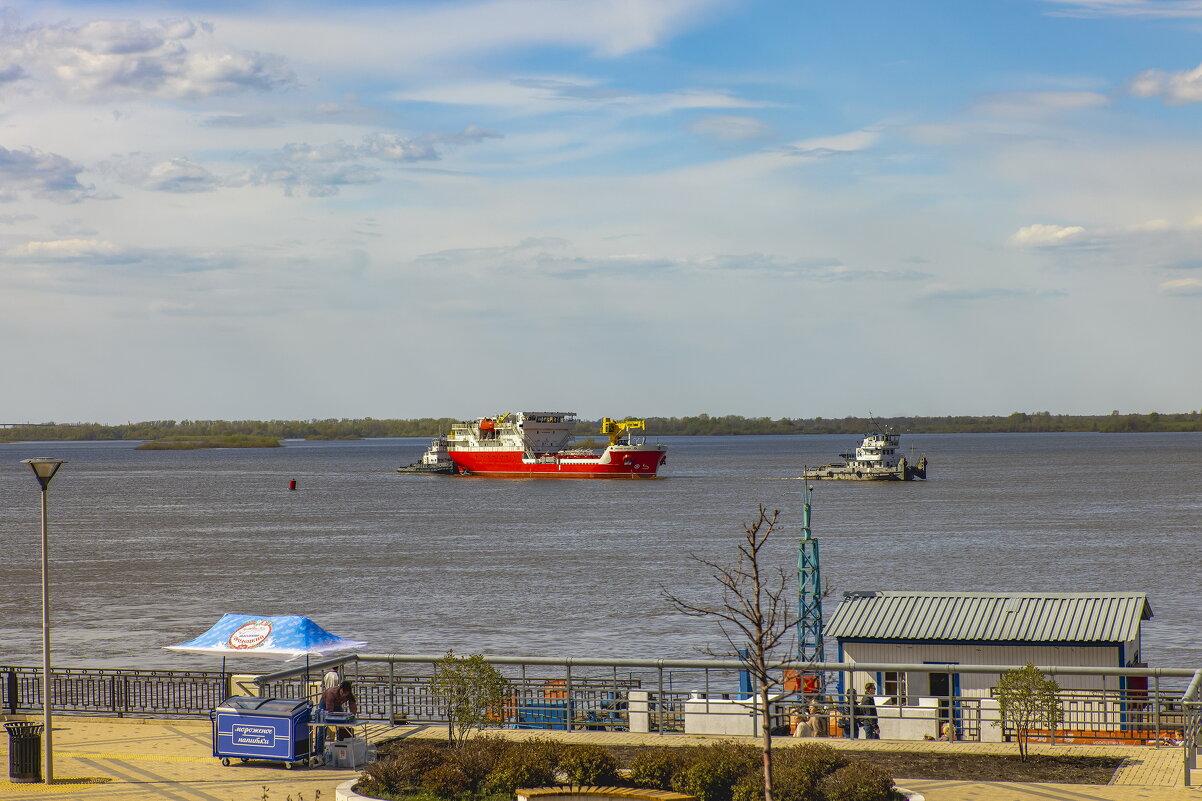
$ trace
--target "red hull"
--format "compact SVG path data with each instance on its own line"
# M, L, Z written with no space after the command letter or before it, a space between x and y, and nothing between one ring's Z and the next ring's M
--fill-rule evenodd
M608 460L603 456L590 459L573 456L546 456L527 462L522 451L482 450L452 450L448 453L452 461L466 474L486 477L511 478L656 478L659 467L665 459L665 448L654 448L642 450L610 452Z

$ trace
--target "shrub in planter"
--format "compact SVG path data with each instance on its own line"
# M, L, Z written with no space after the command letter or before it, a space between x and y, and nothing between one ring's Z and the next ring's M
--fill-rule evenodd
M731 792L732 801L763 801L764 797L763 777L761 772L744 774L734 785ZM779 791L774 789L774 799L780 801ZM777 779L774 772L774 787L775 789ZM811 801L808 798L802 801Z
M459 747L450 751L447 757L447 761L459 767L467 778L470 785L469 792L477 793L483 785L487 777L504 755L520 745L494 736L481 736L467 741Z
M422 777L429 771L443 764L446 758L445 750L429 744L416 744L400 750L393 758L370 763L364 768L363 781L377 790L392 793L397 793L422 787Z
M849 760L837 750L830 746L820 743L806 743L795 746L784 748L774 752L774 767L804 767L821 776L825 776L849 764Z
M470 791L470 780L460 766L447 762L430 770L422 778L422 788L431 794L440 798L448 799L461 797Z
M394 758L367 764L364 768L359 783L355 786L363 793L369 795L378 795L398 793L411 788L406 782L407 771L403 768L398 768L398 761Z
M827 745L816 743L809 743L798 746L782 749L774 754L774 801L810 801L819 797L818 786L822 779L848 764L848 760L836 750Z
M558 770L565 775L569 784L580 786L612 785L617 781L618 775L617 771L618 765L617 759L606 749L593 745L578 745L567 748L559 758Z
M528 752L533 760L541 762L549 766L553 772L558 765L559 760L567 748L567 744L545 737L538 737L516 743L523 751Z
M672 777L683 763L680 750L675 748L657 747L638 752L631 760L629 778L636 787L670 791Z
M819 791L823 801L901 801L902 795L895 790L891 776L884 769L866 762L851 762L819 781Z
M398 770L402 772L405 786L414 787L420 786L422 777L431 770L443 764L447 758L447 750L429 743L416 743L400 750L396 755Z
M701 801L730 801L734 785L745 775L760 770L760 750L753 746L730 743L717 743L688 749L684 756L685 764L676 771L669 785L673 791L696 796Z
M731 771L740 773L748 771L762 771L762 752L760 748L754 745L722 741L703 746L699 750L705 753L706 758L714 759L728 766Z
M483 789L489 793L512 795L516 789L545 786L554 782L555 764L548 761L546 754L534 749L522 747L505 754L488 775L483 784Z

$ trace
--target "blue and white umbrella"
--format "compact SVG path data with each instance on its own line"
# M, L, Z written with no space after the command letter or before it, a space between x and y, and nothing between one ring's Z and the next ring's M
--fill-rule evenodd
M310 655L324 656L364 648L368 643L346 639L330 633L309 618L301 616L259 616L227 613L208 631L192 640L178 645L166 646L169 650L194 653L219 653L225 656L256 656L273 657L286 656L289 660Z

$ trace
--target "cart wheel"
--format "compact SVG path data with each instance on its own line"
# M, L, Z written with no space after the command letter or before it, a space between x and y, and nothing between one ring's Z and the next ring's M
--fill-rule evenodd
M227 767L231 765L229 758L222 757L221 760L222 765Z
M315 756L311 758L310 763L311 766L316 767L322 764L322 758L319 756Z
M242 757L244 758L240 758L240 762L243 764L247 764L250 760L249 758Z
M285 769L290 770L293 768L294 764L293 762L285 762L284 765Z

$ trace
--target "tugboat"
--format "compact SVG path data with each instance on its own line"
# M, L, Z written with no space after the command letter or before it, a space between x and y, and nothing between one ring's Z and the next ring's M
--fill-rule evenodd
M459 472L457 466L449 457L447 437L443 436L433 440L429 448L423 455L420 461L406 466L397 468L397 473L435 475L454 475Z
M899 455L899 434L887 427L880 427L877 433L866 435L854 454L844 453L839 455L847 462L803 469L804 480L895 481L907 481L915 479L926 479L927 461L925 455L921 456L916 465L911 465L904 456Z

